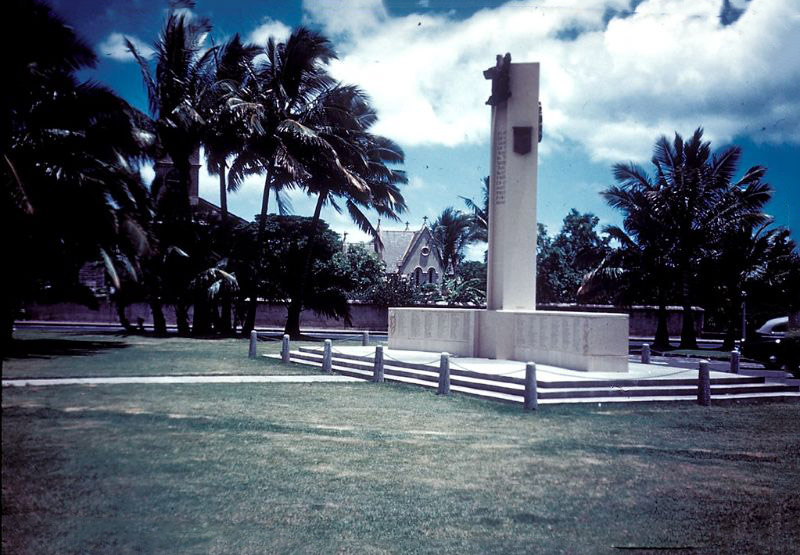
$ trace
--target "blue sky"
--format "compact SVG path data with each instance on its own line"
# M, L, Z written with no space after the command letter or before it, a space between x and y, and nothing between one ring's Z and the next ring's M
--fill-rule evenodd
M462 208L461 196L479 198L481 178L488 174L489 83L480 75L498 53L510 52L515 62L541 62L541 96L544 112L544 139L540 146L538 218L554 234L570 208L597 214L603 223L619 223L619 215L604 205L598 192L613 183L610 168L615 161L638 161L648 168L653 144L660 135L689 134L702 125L714 148L736 143L744 148L740 172L755 164L765 165L776 194L767 209L778 225L788 225L800 237L800 3L781 0L527 0L508 2L480 2L472 0L368 0L242 1L198 0L193 12L212 19L216 43L239 31L245 38L263 43L270 34L283 39L294 26L305 24L323 32L333 41L340 57L329 68L338 79L361 86L372 98L381 119L374 130L399 142L406 152L409 185L403 189L410 209L403 217L414 229L449 205ZM166 2L143 0L52 0L52 5L99 52L100 65L84 75L108 84L134 105L146 111L146 101L138 69L121 41L123 35L146 48L156 39L166 12ZM260 207L261 180L255 177L228 200L231 211L250 219ZM348 241L365 238L345 216L328 211L322 215L336 231L349 233ZM202 171L201 195L217 203L217 180ZM299 193L291 197L295 214L311 215L314 201ZM471 251L475 258L483 257L480 245ZM399 228L404 224L384 222L382 226Z

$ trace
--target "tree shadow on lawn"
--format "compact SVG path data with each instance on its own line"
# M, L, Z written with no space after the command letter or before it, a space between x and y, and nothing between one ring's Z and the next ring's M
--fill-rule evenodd
M110 350L126 348L130 346L125 341L100 341L80 339L14 339L7 351L3 355L3 360L22 359L46 359L63 356L89 356Z

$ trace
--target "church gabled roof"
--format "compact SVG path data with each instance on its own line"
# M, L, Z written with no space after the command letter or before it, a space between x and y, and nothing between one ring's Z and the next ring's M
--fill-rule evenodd
M417 231L405 230L384 230L379 228L378 232L380 239L383 244L383 249L376 249L386 265L386 272L396 272L403 268L409 259L417 250L418 245L423 239L427 239L428 243L432 243L432 236L427 226L424 226ZM441 268L441 262L435 249L431 249L432 253Z
M387 230L379 229L378 233L384 248L378 250L382 260L386 263L386 272L396 272L404 259L410 245L418 232L407 230Z

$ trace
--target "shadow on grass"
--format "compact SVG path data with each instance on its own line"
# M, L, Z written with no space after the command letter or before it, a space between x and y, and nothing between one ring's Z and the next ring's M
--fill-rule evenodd
M45 359L62 356L89 356L110 350L126 348L130 346L123 341L100 341L77 339L51 339L15 339L8 350L3 355L3 360L22 359Z

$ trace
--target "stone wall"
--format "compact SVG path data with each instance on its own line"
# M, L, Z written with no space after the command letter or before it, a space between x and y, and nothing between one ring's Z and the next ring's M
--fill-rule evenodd
M93 310L79 304L65 303L31 305L26 308L22 319L28 320L118 323L117 313L113 305L107 302L101 302L98 310ZM556 311L621 313L630 315L630 336L654 336L657 320L657 307L647 306L635 306L628 309L603 305L570 305L545 304L538 307L543 310ZM369 304L351 303L352 328L387 331L388 319L387 308ZM287 312L285 305L274 303L260 303L257 314L257 327L284 327ZM315 328L345 329L344 321L317 315L310 311L304 311L301 319L302 327ZM148 305L144 303L136 303L126 308L126 315L133 325L137 324L138 318L142 318L145 324L152 324L152 316ZM671 336L679 336L681 331L682 311L679 306L669 306L668 328ZM175 324L175 313L172 307L166 306L164 311L168 324ZM698 307L696 315L696 327L700 333L703 329L703 311Z

